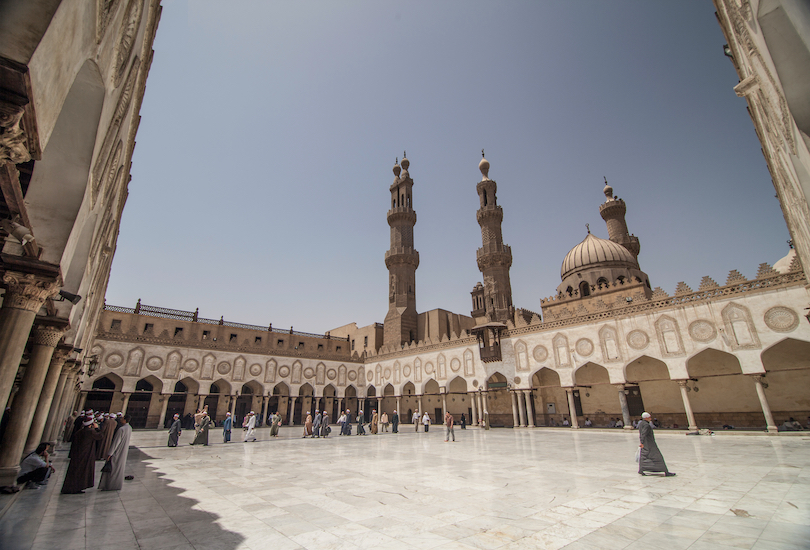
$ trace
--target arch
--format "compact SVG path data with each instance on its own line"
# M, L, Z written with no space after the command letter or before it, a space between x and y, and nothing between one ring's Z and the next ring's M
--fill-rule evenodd
M215 384L219 391L217 392L223 395L230 395L233 393L231 384L221 377L211 384L211 388L215 386Z
M532 374L532 387L536 387L540 388L545 387L561 387L560 375L555 371L546 367L544 367Z
M189 393L188 391L188 387L181 381L177 381L174 385L172 393L176 394L185 393Z
M415 386L412 382L408 381L402 386L401 395L405 396L408 395L414 395L416 394L416 390Z
M579 285L579 291L580 297L585 297L590 296L590 284L586 281L582 281Z
M116 384L106 376L102 376L94 381L91 388L95 390L99 390L116 391Z
M761 355L762 364L766 371L766 375L762 380L772 411L777 426L793 417L801 422L808 414L808 406L807 390L810 386L810 342L800 340L793 338L785 338L763 351Z
M366 397L376 397L376 389L374 385L369 385L366 389Z
M289 396L290 392L289 388L286 383L280 382L274 386L272 391L272 395L279 396Z
M391 396L395 395L395 391L393 385L389 383L383 388L383 396Z
M348 399L351 398L355 398L357 395L357 389L353 386L355 385L349 385L345 388L344 393L344 397Z
M568 409L566 392L561 386L560 374L551 368L543 367L533 373L531 378L534 409L536 417L535 424L549 426L562 424L564 416L568 414Z
M256 381L255 380L251 380L242 385L242 389L241 393L246 393L244 389L248 389L251 394L258 395L264 395L264 386Z
M461 393L466 394L468 391L468 387L467 382L463 377L457 376L451 380L447 387L448 393Z
M337 392L335 386L330 383L326 385L323 389L323 396L326 397L332 397L336 396Z
M583 365L576 368L572 374L572 377L575 385L589 385L610 384L610 380L609 373L604 366L592 362L588 362Z
M671 378L667 364L660 360L647 355L643 355L628 363L624 368L624 377L627 382L636 383L645 381L660 380L670 380Z
M178 381L186 386L188 392L196 394L199 393L200 385L198 381L193 378L189 377L185 377Z
M157 393L161 393L163 386L163 382L158 378L153 375L150 375L140 379L136 383L136 391L151 391ZM139 385L143 386L148 385L151 387L147 390L139 390Z
M791 370L810 369L810 342L805 341L792 338L785 338L762 351L760 355L765 370L769 372Z
M110 381L113 385L113 389L120 392L123 385L123 379L119 376L113 373L108 373L98 377L93 383L93 388L95 388L95 382L104 378Z
M697 378L711 376L718 376L738 374L742 374L742 369L737 357L729 353L713 348L707 348L689 358L686 362L686 368L688 373L691 378Z
M502 373L495 371L487 380L487 387L492 383L497 384L501 384L501 383L505 384L507 381L506 377Z
M596 285L598 289L608 288L608 280L604 277L599 277L597 280Z
M314 394L314 390L312 386L308 383L303 383L299 388L298 395L301 396L313 396Z
M432 378L428 378L425 382L422 387L423 389L422 394L439 394L439 385L437 381Z

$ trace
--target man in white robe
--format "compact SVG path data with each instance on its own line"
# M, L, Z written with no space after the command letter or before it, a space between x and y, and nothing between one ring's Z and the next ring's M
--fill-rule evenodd
M130 415L124 415L119 421L121 425L116 432L108 452L106 459L110 461L112 466L112 472L103 472L99 484L98 489L102 491L120 490L123 484L124 474L132 429L129 423L130 419Z
M258 440L255 436L256 417L254 411L250 411L248 419L247 428L244 438L244 442L248 442L250 439L254 442Z

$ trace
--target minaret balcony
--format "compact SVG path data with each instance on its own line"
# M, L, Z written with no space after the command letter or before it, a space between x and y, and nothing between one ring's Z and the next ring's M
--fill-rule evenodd
M500 266L510 267L512 263L511 247L507 245L493 245L486 245L478 249L476 253L478 266L481 270L487 267Z
M489 205L479 209L476 214L478 223L480 224L484 221L495 220L500 223L503 219L503 211L501 206L495 205Z
M621 216L623 217L626 213L626 207L625 202L621 199L613 199L615 200L610 200L600 205L600 214L604 220L605 219Z
M394 265L410 265L417 269L419 262L419 252L412 248L400 247L395 247L385 252L385 263L387 268L389 269Z
M400 207L395 207L389 210L387 214L387 220L390 225L400 222L408 222L415 225L417 219L416 212L409 206L402 206Z

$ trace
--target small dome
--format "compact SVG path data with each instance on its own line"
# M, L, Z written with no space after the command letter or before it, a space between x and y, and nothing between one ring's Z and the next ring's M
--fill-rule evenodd
M398 178L401 172L401 168L398 162L398 159L397 159L393 168L393 172L396 177Z
M401 164L402 169L406 171L407 173L409 166L409 160L404 156L400 164Z
M621 245L609 240L601 239L589 233L583 241L577 245L566 255L561 268L561 278L563 279L573 272L592 267L625 267L631 269L639 269L638 263L631 253Z
M482 174L482 181L489 180L488 173L490 167L490 163L485 159L487 158L483 158L479 163L479 169Z
M779 260L774 264L773 269L783 274L789 272L791 264L796 255L795 249L790 249L787 255Z

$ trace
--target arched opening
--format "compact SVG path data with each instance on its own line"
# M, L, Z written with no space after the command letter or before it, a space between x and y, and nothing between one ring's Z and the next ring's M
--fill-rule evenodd
M389 415L389 419L393 412L396 408L396 401L394 397L395 393L394 386L389 383L384 386L382 394L383 398L381 402L381 415L383 411Z
M435 424L443 422L443 413L442 404L438 382L430 377L424 384L422 403L423 408L422 413L427 412L431 418L431 422Z
M181 424L183 423L187 398L189 393L186 385L183 381L179 381L174 384L172 394L168 397L169 401L167 408L163 427L168 428L172 424L174 415L177 414L181 417Z
M810 399L808 399L808 388L810 388L810 342L789 338L779 342L762 352L761 358L766 374L762 381L769 404L771 408L775 423L782 429L786 428L785 422L793 418L801 424L806 426L810 421Z
M216 422L218 407L221 400L220 395L222 392L219 383L215 382L210 384L209 389L209 393L204 400L203 405L208 407L208 414L212 421Z
M335 423L339 415L338 408L338 401L336 398L336 388L331 384L327 384L323 390L323 397L320 401L321 406L320 411L328 411L329 417L329 423Z
M110 412L113 399L115 392L120 390L122 384L122 380L116 376L120 382L118 384L110 377L116 375L108 375L98 378L93 382L91 391L88 392L84 407L86 410L91 409L95 411L101 411Z
M372 410L376 410L377 406L376 393L376 389L373 385L369 385L366 390L366 397L361 404L360 408L364 411L366 421L371 421L371 416Z
M682 428L688 426L688 422L677 382L671 381L667 365L659 360L645 355L637 358L628 364L625 368L625 379L628 383L625 390L629 411L633 420L639 420L642 413L648 408L661 425Z
M278 413L282 418L282 423L286 423L286 419L288 419L289 395L289 388L285 383L281 382L274 387L268 401L268 409L270 413Z
M572 297L573 295L573 288L569 285L566 289L566 291L565 291L569 297Z
M467 382L464 378L457 376L451 380L447 387L447 406L448 412L454 416L454 420L459 424L461 421L461 416L464 415L465 419L465 423L469 423L472 417L470 405L470 400L467 394L468 388Z
M406 423L411 422L413 414L418 408L418 400L416 396L416 392L415 385L409 381L402 386L400 393L401 397L400 404L403 410L398 412L401 422Z
M586 281L582 281L579 285L579 289L580 297L585 297L590 296L590 286L588 282Z
M584 425L587 419L597 426L608 426L611 422L623 421L621 406L616 388L610 385L609 373L605 367L589 361L576 369L573 374L573 380L576 387L573 391L574 403L577 416L582 418L580 425Z
M488 412L490 426L497 427L505 427L513 425L511 396L508 390L508 385L506 377L499 372L495 372L489 378L486 383L486 391L485 396L486 402L485 407Z
M130 423L133 429L154 428L158 427L158 423L161 410L160 395L162 388L162 381L151 375L136 381L135 390L130 396L126 412L132 417Z
M344 409L349 411L349 420L352 421L354 420L357 414L359 409L359 405L357 397L357 391L355 387L351 385L346 387L344 394L345 398Z
M597 279L596 287L599 289L607 288L608 284L608 280L604 277L601 277Z
M233 423L238 426L242 425L244 419L253 408L253 388L246 384L241 387L240 394L236 400Z
M566 392L562 389L559 374L551 369L543 367L532 375L532 392L534 397L533 401L535 412L535 425L554 426L561 426L564 415L568 416L568 408ZM538 414L542 419L542 423L538 423Z

